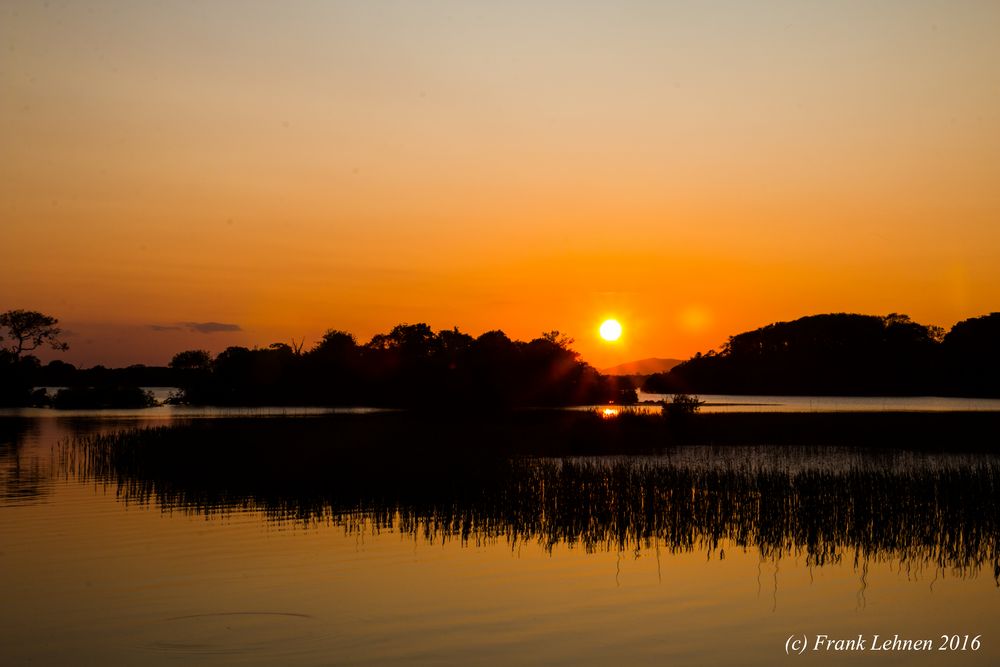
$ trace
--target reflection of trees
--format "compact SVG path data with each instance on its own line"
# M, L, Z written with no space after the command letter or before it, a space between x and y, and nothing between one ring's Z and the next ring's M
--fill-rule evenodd
M38 459L33 457L27 458L22 455L24 438L37 430L37 424L29 420L12 419L14 420L0 420L0 504L12 503L34 499L46 492L50 482L49 470L43 467Z
M557 458L511 457L496 448L466 449L457 432L440 437L432 451L390 430L360 429L353 435L318 436L302 429L221 426L217 424L120 432L79 440L74 467L81 477L114 483L125 502L156 503L163 508L210 514L246 507L262 509L273 520L332 522L353 529L397 530L430 540L537 542L549 548L559 544L579 545L588 550L628 550L656 547L675 551L718 550L724 541L771 557L803 553L809 564L820 565L848 558L858 562L892 560L906 567L954 568L959 574L973 574L985 567L998 571L1000 516L996 495L1000 459L985 455L936 459L920 456L784 449L777 464L771 449L743 448L740 457L706 456L707 449L689 448L700 456Z

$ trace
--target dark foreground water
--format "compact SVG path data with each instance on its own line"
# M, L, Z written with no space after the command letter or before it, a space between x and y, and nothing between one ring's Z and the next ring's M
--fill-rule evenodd
M1000 656L1000 499L1000 460L982 443L923 449L793 446L672 447L640 455L565 457L462 443L460 433L415 432L409 423L386 425L384 415L353 416L346 426L332 418L205 419L192 422L69 418L0 419L0 664L450 664L681 665L716 664L996 664ZM814 650L820 637L862 641L865 651ZM809 644L803 656L785 657L791 639ZM871 650L887 640L895 650Z

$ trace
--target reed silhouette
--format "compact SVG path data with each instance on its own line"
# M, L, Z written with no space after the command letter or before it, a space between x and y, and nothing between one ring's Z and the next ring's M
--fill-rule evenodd
M560 544L579 545L588 550L633 550L648 548L715 553L727 545L758 551L764 558L803 555L808 563L891 561L908 568L951 569L958 577L1000 572L1000 504L996 498L1000 461L996 455L840 447L668 446L644 455L622 447L616 456L565 456L566 444L549 447L520 438L523 426L536 434L542 415L528 415L525 422L498 433L490 425L415 423L411 414L390 414L373 419L207 420L180 426L126 430L83 437L64 447L64 465L76 476L110 485L124 502L210 515L246 508L261 509L271 520L333 523L351 530L394 530L425 540L536 542L548 548ZM613 421L579 412L571 421L548 424L548 432L572 439L574 426L588 431Z

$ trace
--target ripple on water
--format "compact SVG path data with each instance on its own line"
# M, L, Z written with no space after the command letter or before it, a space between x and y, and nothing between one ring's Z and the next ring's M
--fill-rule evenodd
M160 627L155 634L162 632L161 638L148 642L143 648L154 652L178 655L266 655L273 659L286 655L310 652L321 637L320 627L315 617L307 614L291 612L235 611L184 615L164 619L156 624Z

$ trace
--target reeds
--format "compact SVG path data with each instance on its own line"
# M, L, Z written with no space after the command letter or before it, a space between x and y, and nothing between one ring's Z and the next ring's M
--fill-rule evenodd
M949 568L968 575L988 566L1000 569L1000 505L997 500L1000 458L986 453L964 456L899 453L890 449L785 448L778 457L770 447L744 447L727 449L662 447L645 454L630 453L623 445L629 434L648 427L649 416L637 414L613 420L587 415L548 422L538 414L503 429L493 425L417 423L405 415L325 419L207 420L180 426L125 430L76 440L73 475L110 484L126 503L154 503L162 509L211 514L245 508L261 509L271 520L337 524L348 530L396 530L427 540L536 542L548 548L561 544L576 545L590 551L665 548L670 551L717 550L725 543L759 551L765 558L802 553L809 564L890 560L913 567ZM597 429L618 456L567 456L565 443L530 453L531 445L540 434L575 437L580 429Z

